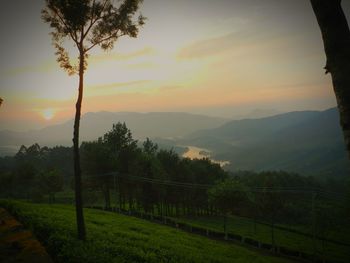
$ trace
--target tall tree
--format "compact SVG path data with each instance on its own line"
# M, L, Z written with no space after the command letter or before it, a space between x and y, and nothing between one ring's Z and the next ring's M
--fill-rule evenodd
M311 4L317 19L322 34L327 61L325 68L326 72L331 74L332 78L333 86L337 101L340 116L340 120L344 136L349 158L350 158L350 30L345 16L341 6L341 0L311 0Z
M3 100L0 96L0 107L2 104Z
M53 31L51 32L53 44L56 49L57 60L61 67L68 72L69 75L79 74L78 97L76 103L76 110L74 124L73 140L74 158L75 188L75 196L78 232L78 238L84 240L86 235L84 222L82 205L81 172L79 150L79 131L82 101L83 99L83 87L84 73L87 67L88 52L96 46L100 46L104 50L111 50L116 40L123 36L137 37L139 28L144 24L144 18L141 14L135 20L134 17L139 8L142 0L126 0L118 1L116 6L112 0L45 0L46 4L42 12L42 19L49 24ZM66 39L71 40L77 49L78 57L78 61L77 65L73 65L70 60L69 54L63 45Z
M55 169L51 169L51 170L45 172L40 175L40 181L42 184L44 188L46 193L49 194L49 203L54 203L55 201L55 193L62 191L63 187L63 177L59 172L59 171Z
M116 159L106 144L102 140L100 137L97 141L87 142L83 142L80 148L82 165L83 169L90 174L88 180L88 185L93 188L99 188L103 192L105 200L105 208L110 209L111 207L110 196L111 176L107 174L114 171L116 167Z

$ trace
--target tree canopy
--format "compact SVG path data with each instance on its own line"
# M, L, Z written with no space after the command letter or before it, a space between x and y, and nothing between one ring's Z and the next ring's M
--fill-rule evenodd
M137 19L132 19L137 11L142 0L130 0L118 1L120 6L115 6L111 0L102 0L104 1L90 0L79 1L73 0L46 0L46 6L42 11L42 17L45 22L48 23L53 30L51 33L53 44L56 49L57 60L61 67L67 71L70 75L78 73L80 69L80 65L74 65L71 61L68 52L63 45L64 40L68 39L73 41L78 50L80 55L84 58L83 69L87 66L86 60L88 52L96 46L100 46L104 50L111 50L118 39L123 36L137 37L139 27L144 24L145 18L140 14Z
M115 42L122 36L127 36L135 38L137 36L139 27L143 25L145 18L140 14L136 20L134 17L142 0L128 0L118 1L116 5L114 1L110 0L46 0L45 8L42 11L42 18L53 30L51 33L53 44L56 50L57 61L61 67L71 75L78 73L79 77L78 96L76 104L76 110L74 122L73 140L74 162L75 186L75 197L77 218L78 234L79 239L85 240L85 227L83 215L80 156L79 151L79 134L81 111L83 96L83 91L84 73L87 67L88 52L96 46L100 46L104 50L109 50L113 48ZM68 52L64 46L64 40L72 40L78 51L78 63L72 64Z

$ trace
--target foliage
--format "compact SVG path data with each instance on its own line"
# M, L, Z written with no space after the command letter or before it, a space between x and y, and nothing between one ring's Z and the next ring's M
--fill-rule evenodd
M49 200L50 203L55 201L55 193L63 190L63 178L61 174L56 170L52 169L54 170L47 171L46 173L42 173L39 177L39 179L45 190L45 193L49 194L50 199Z
M43 195L50 194L50 201L54 202L54 197L55 193L62 190L64 186L64 173L67 177L71 174L70 165L67 166L67 163L65 159L67 150L71 153L70 148L56 147L50 149L46 147L41 147L37 144L33 144L32 146L26 147L22 145L17 154L13 157L5 157L3 163L0 159L0 170L4 170L0 174L0 179L3 183L4 193L8 196L24 198L31 198L39 201L43 201Z
M348 242L344 229L348 224L349 213L344 207L348 207L347 199L337 202L323 195L317 196L314 213L312 207L310 189L318 189L331 192L345 193L348 188L344 182L330 181L320 181L310 177L306 177L281 171L266 171L258 173L246 171L228 174L220 166L212 163L209 159L190 159L182 158L172 150L159 149L150 139L138 144L125 124L117 123L106 134L95 141L82 143L81 148L83 164L84 201L86 205L101 206L104 202L106 209L118 208L122 210L135 210L152 214L153 216L190 217L192 226L207 225L205 217L210 221L210 229L222 231L224 217L225 232L238 234L264 242L271 243L271 225L274 225L274 244L297 250L306 251L315 244L311 237L313 221L318 235L324 235L328 238ZM8 197L11 192L17 197L30 199L40 202L46 201L47 190L43 185L44 180L38 180L41 175L62 167L67 153L71 153L71 148L50 148L35 145L21 148L15 157L0 159L0 176L2 195ZM326 243L326 254L331 258L342 258L344 254L337 245ZM71 204L75 195L66 196L60 192L55 198ZM308 236L279 229L277 227L287 227L304 233ZM309 190L305 192L279 192L278 189L290 189ZM316 242L317 252L321 253L323 249L320 242ZM65 176L65 192L70 178L71 174ZM268 191L273 188L278 191ZM306 244L299 248L301 243Z
M106 133L103 137L103 142L109 149L111 155L115 158L116 162L117 170L121 173L128 173L131 163L131 161L135 155L137 148L137 141L133 139L131 131L127 127L125 123L118 122L117 124L113 124L112 130Z
M61 205L38 205L21 202L7 201L0 201L1 206L5 206L23 222L32 227L36 236L42 241L56 262L92 262L96 263L103 262L218 262L232 262L232 258L237 262L276 262L289 262L288 260L259 253L240 246L226 244L166 227L135 218L108 212L87 209L85 210L87 230L89 234L85 243L76 239L74 233L74 207Z
M350 255L349 252L348 246L326 242L326 249L323 251L323 242L321 238L325 237L334 240L349 243L349 232L348 228L342 228L342 232L333 233L333 237L329 231L326 234L323 228L329 221L323 222L323 214L319 214L318 221L322 224L317 224L317 237L314 241L312 235L306 235L301 233L309 233L311 226L302 226L297 224L289 225L278 224L274 226L274 235L275 243L279 246L302 252L311 254L315 253L321 255L325 255L330 261L341 262L347 262ZM226 225L228 233L237 235L259 241L266 244L271 244L271 224L259 221L255 221L249 218L230 215L226 219ZM180 223L184 223L195 227L209 229L207 230L224 233L224 225L225 221L222 216L204 216L200 217L183 217L173 219Z
M216 207L224 214L231 212L233 213L237 211L251 206L249 198L249 193L247 188L241 183L234 179L228 179L224 181L217 184L209 190L209 201Z
M196 208L205 211L209 209L206 192L205 189L189 189L180 187L176 189L170 186L165 185L158 182L163 181L177 182L182 183L212 185L216 180L221 180L227 176L220 166L212 163L209 159L197 160L182 159L172 150L166 150L162 149L158 150L158 146L148 138L144 141L141 148L138 147L137 141L133 139L131 131L127 127L125 123L118 123L113 125L112 129L96 141L90 142L84 142L81 147L83 166L86 176L85 182L86 188L102 190L105 200L105 207L110 209L111 191L111 187L118 191L118 199L120 209L125 209L127 205L129 208L134 209L136 205L141 206L145 211L153 213L156 208L160 214L169 214L175 211L178 215L181 209L183 214L186 209L190 213L195 213ZM133 180L135 176L142 179L141 181ZM159 184L154 184L155 180Z
M158 149L158 145L154 143L147 137L145 141L143 143L143 150L146 154L151 155L155 155L157 153Z
M100 46L104 50L112 49L116 40L123 36L137 37L139 27L143 25L145 19L141 14L136 21L133 18L137 11L142 0L130 0L118 1L117 5L111 0L46 0L46 4L42 11L42 19L49 24L53 31L51 32L53 45L56 49L57 61L63 69L67 71L69 75L79 73L79 84L74 123L73 141L74 157L74 173L75 197L77 217L78 236L81 240L85 240L85 230L83 213L81 171L79 148L79 135L81 111L81 107L83 98L84 80L84 73L87 67L87 59L90 50L96 46ZM63 44L67 38L73 41L78 51L78 65L72 65L69 55Z
M78 49L80 55L78 60L83 60L83 70L87 68L86 60L88 52L96 46L100 46L104 50L109 50L113 48L115 42L122 36L137 37L139 27L144 24L145 18L140 14L135 21L133 18L137 11L142 0L128 0L120 1L118 6L114 5L113 1L109 0L98 1L92 0L83 1L69 0L46 0L46 6L42 11L42 18L53 30L51 33L53 45L56 49L57 60L61 67L71 75L77 73L81 70L80 65L73 65L70 60L68 52L63 45L63 41L68 38L72 40Z

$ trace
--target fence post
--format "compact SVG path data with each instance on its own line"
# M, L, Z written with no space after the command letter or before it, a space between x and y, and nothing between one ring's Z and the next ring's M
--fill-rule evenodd
M228 237L227 232L227 213L225 213L224 216L224 238L226 241Z
M313 244L314 254L315 256L317 252L316 243L316 220L315 203L316 194L313 190L312 195L312 211L311 209L312 216L312 230Z
M115 211L117 211L117 196L116 181L116 175L114 172L113 177L114 185L115 199Z
M274 229L274 220L272 220L271 225L271 240L274 253L275 251L275 244Z
M253 200L255 208L254 211L254 233L255 237L257 233L256 223L257 219L257 207L256 198L256 194L255 192L251 192L253 193Z

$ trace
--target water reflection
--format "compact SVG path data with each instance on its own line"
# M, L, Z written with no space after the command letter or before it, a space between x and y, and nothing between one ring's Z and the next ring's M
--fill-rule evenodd
M227 161L219 160L215 160L211 158L211 151L207 149L197 147L193 146L183 146L186 147L188 150L181 156L183 157L192 159L196 159L209 158L212 162L220 164L221 168L222 167L229 164L231 162Z

